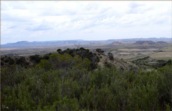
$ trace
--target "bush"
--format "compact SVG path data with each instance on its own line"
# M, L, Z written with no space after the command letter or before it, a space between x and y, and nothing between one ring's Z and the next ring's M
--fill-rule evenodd
M55 53L47 55L48 59L43 59L35 66L27 68L17 65L3 66L1 69L2 74L1 75L2 79L1 80L2 110L8 111L19 110L40 110L44 111L49 110L59 110L63 111L70 110L79 111L77 110L86 111L102 111L127 110L131 111L136 110L172 110L172 80L171 82L172 74L172 65L168 64L158 69L147 72L142 70L136 72L130 71L125 71L117 70L113 65L112 67L98 68L95 70L91 70L91 63L90 59L82 57L78 55L72 56L67 53L61 54Z

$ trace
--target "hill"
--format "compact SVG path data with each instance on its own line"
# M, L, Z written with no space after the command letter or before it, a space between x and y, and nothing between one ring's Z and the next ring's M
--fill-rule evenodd
M3 111L25 110L30 111L69 111L109 111L142 110L151 111L153 110L170 111L172 107L172 83L171 79L172 75L172 61L159 61L160 64L151 70L146 70L141 67L143 66L153 64L158 62L151 59L149 57L141 58L132 63L138 65L139 68L130 68L130 64L123 60L114 58L111 53L105 54L103 50L99 49L93 52L87 49L80 48L78 49L68 49L64 50L58 49L56 52L43 55L21 56L3 56L1 59L1 92L2 98L1 103L1 107ZM101 68L100 64L104 65Z
M152 41L151 41L137 41L133 44L140 45L152 45L156 43Z
M25 41L21 41L14 43L9 43L1 45L1 48L29 48L44 47L44 48L47 47L64 47L69 46L67 47L74 46L96 46L113 45L118 45L122 43L132 43L136 42L136 44L141 44L139 43L144 44L151 44L158 41L165 42L169 43L172 42L171 38L134 38L132 39L119 39L103 40L70 40L54 41L40 41L42 42L37 41L31 42ZM143 41L147 41L145 42L143 43Z

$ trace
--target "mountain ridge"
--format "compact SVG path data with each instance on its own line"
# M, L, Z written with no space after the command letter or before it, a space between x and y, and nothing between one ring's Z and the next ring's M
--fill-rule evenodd
M12 48L10 47L16 48L20 48L24 47L22 48L35 47L41 47L58 46L67 46L84 45L106 45L111 44L115 42L124 43L133 43L139 41L137 40L142 41L149 41L156 42L160 41L170 43L172 43L172 38L132 38L128 39L115 39L99 40L66 40L50 41L20 41L13 43L11 43L1 44L2 49L3 48Z

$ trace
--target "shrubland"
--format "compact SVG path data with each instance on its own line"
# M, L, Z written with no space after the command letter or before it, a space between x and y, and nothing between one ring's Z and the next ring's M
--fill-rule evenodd
M56 53L50 53L42 56L36 55L31 56L26 58L24 57L13 58L9 57L4 57L1 61L1 109L4 111L71 111L113 111L117 110L123 111L130 110L128 111L139 110L165 110L169 111L172 110L172 64L171 59L165 64L156 67L155 70L147 71L141 68L137 71L133 70L121 70L115 67L115 65L111 64L111 67L99 67L98 64L100 57L86 49L81 48L79 49L67 49L63 51L58 49ZM113 60L111 54L107 55ZM98 52L103 53L99 48Z

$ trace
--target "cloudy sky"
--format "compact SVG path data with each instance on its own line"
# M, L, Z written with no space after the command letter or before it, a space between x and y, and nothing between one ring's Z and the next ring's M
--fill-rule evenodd
M1 44L20 41L41 41L64 40L74 40L78 39L87 40L103 40L110 39L133 38L161 37L172 37L172 1L109 1L54 1L1 1Z

